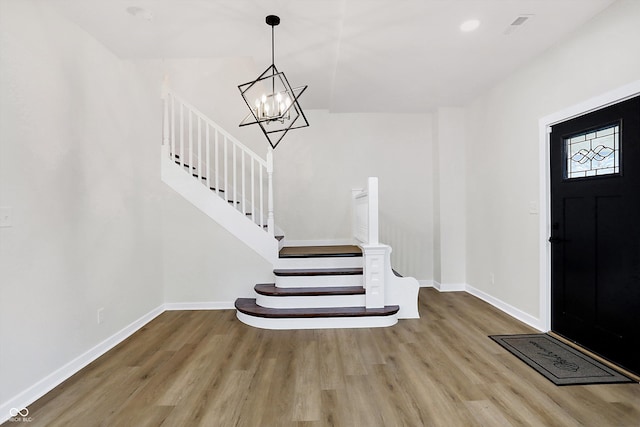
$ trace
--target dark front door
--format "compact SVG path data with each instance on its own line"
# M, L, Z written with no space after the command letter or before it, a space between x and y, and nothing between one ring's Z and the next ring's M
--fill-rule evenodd
M635 373L640 374L640 270L640 96L553 126L551 137L551 241L552 330Z

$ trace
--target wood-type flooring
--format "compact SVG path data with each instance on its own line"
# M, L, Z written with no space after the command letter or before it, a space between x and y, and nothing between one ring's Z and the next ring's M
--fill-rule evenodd
M624 384L557 387L487 337L491 334L531 333L536 331L472 296L463 292L442 293L426 288L419 293L421 319L402 320L394 327L373 329L273 331L252 328L236 320L235 311L167 311L139 331L29 407L30 426L344 426L352 427L399 426L640 426L640 384Z

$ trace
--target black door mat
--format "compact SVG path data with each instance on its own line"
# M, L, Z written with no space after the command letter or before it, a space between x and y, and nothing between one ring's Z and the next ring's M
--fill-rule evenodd
M631 383L635 381L601 363L589 356L547 334L518 334L516 335L493 335L489 337L558 386L573 385Z

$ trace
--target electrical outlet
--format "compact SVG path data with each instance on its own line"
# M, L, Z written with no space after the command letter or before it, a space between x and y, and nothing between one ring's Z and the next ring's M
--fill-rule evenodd
M97 310L97 322L98 324L102 324L104 321L104 308L101 308Z
M490 281L493 286L495 283L495 277L494 273L490 273Z

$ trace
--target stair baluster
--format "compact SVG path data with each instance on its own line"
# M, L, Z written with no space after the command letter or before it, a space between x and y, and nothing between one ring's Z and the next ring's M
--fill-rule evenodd
M206 154L205 152L206 160L206 184L207 188L211 188L211 183L210 178L211 174L210 161L210 128L208 124L206 125L205 138L205 144L206 150L205 148Z

